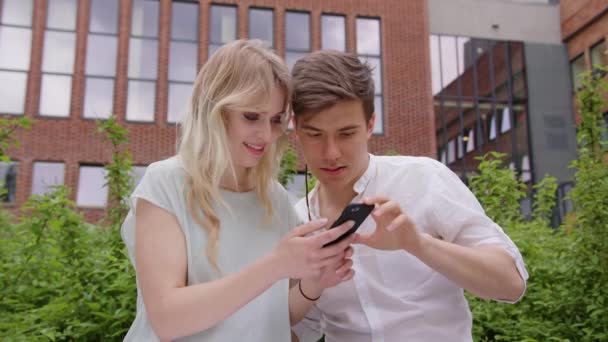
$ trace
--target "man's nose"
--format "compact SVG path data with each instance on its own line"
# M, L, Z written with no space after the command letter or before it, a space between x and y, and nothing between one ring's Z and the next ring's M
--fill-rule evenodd
M327 141L325 148L325 155L326 159L333 160L335 160L341 157L341 151L338 144L337 143L333 138L328 138Z

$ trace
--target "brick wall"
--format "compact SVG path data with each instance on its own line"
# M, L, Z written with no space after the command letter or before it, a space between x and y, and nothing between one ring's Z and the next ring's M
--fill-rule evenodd
M569 59L571 60L584 53L584 58L587 69L591 68L590 48L603 39L608 43L608 1L604 0L562 0L560 3L560 9L562 38L567 47ZM578 111L576 100L573 95L575 118L576 123L581 121Z
M280 56L285 54L284 14L286 10L303 10L311 13L311 45L314 51L321 46L320 22L322 13L342 14L346 16L347 51L356 52L355 21L358 16L377 17L381 19L384 102L384 134L371 140L371 151L380 154L393 150L403 154L435 156L435 133L431 91L428 8L426 0L379 0L375 1L357 0L349 1L331 0L247 0L241 1L220 0L212 2L238 5L238 38L247 38L248 7L252 6L274 8L275 48ZM95 121L82 118L87 40L90 6L90 0L79 0L76 39L76 54L73 78L70 114L69 118L39 117L40 88L42 56L47 0L34 0L34 15L32 31L32 55L28 80L25 116L36 120L31 131L18 133L16 137L22 144L21 148L9 150L9 156L19 162L15 208L21 205L31 193L33 161L59 161L65 163L65 184L73 189L73 198L77 192L79 164L106 164L110 159L110 147L95 133ZM168 65L171 9L171 0L161 0L160 16L158 77L156 85L155 121L151 123L135 123L125 121L129 39L131 20L131 0L120 0L117 70L114 93L114 110L119 122L124 123L130 131L130 148L136 165L144 165L173 155L175 151L176 127L166 122ZM205 62L209 43L209 9L211 1L200 1L199 30L199 67ZM88 220L94 220L103 216L103 210L85 210Z

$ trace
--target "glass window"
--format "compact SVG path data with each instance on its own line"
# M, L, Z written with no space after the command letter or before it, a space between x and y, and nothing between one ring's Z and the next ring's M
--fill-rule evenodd
M64 173L65 167L64 163L56 162L33 162L33 169L32 195L42 195L51 191L51 186L64 185Z
M522 163L521 168L522 166L521 181L524 182L528 182L532 180L530 164L530 160L528 155L524 155L522 158Z
M259 39L263 41L268 47L272 48L274 44L274 15L273 10L269 9L265 9L251 8L249 11L249 37L252 39Z
M375 120L373 131L373 133L377 134L381 134L383 131L383 104L382 97L380 96L375 96L374 100Z
M591 63L593 66L597 65L608 66L608 50L605 39L592 46L590 50Z
M186 107L190 95L193 82L196 77L198 69L197 65L198 61L198 3L193 3L173 2L172 23L172 41L170 42L169 71L168 80L169 78L167 123L175 123L181 120L182 114Z
M69 116L71 94L72 74L74 70L75 51L76 25L77 4L76 0L48 0L47 27L44 34L44 43L42 61L42 78L40 94L40 104L39 113L43 116L65 117Z
M468 153L474 151L475 149L474 130L472 129L470 129L468 133L469 134L465 136L466 142L465 140L466 146L466 152Z
M293 67L297 60L307 55L309 53L290 52L286 52L285 57L285 61L289 69L291 70L292 66Z
M76 21L77 7L76 0L48 0L47 19L47 28L52 29L66 30L75 31L76 27Z
M197 74L197 51L198 47L197 44L191 43L178 42L172 41L170 47L169 70L169 80L174 81L193 82Z
M45 72L73 74L74 61L75 33L52 31L47 30L45 33L44 42L44 49L42 69Z
M346 30L345 17L337 15L321 15L322 49L332 49L340 51L346 51Z
M117 48L117 41L118 43L117 36L89 34L88 38L86 60L86 75L109 76L115 76L116 72Z
M2 6L0 22L7 25L27 26L31 27L32 23L33 5L33 0L2 0Z
M586 67L584 58L584 54L581 54L581 55L572 60L570 64L571 74L571 78L572 76L574 90L578 90L582 85L580 75L586 71Z
M25 71L29 70L31 46L31 29L4 26L0 26L0 52L0 68L5 69L21 70Z
M209 57L222 45L236 39L237 19L237 8L233 6L215 5L211 5L210 26L210 36Z
M118 37L117 38L118 16L118 0L92 0L91 5L89 34L87 40L86 69L85 90L83 112L83 117L97 119L106 119L113 113L113 100L114 84L116 72Z
M310 14L302 12L293 12L287 11L285 20L286 30L285 36L286 42L285 60L290 70L292 68L296 61L309 53L311 48L310 43Z
M363 57L360 59L364 62L368 63L372 70L372 76L374 80L375 94L382 94L382 67L380 58L370 57Z
M40 102L40 115L58 117L69 117L71 88L72 78L69 76L44 74L42 76Z
M508 132L511 128L511 114L509 108L510 107L504 107L502 114L501 126L500 133L504 133Z
M0 102L0 113L15 114L24 114L25 99L27 80L27 74L24 72L18 72L4 71L0 70L0 94L12 94L9 96L3 96Z
M83 114L85 118L102 119L107 119L113 113L113 103L114 81L113 77L109 79L105 78L87 77L85 83L85 93Z
M133 166L133 168L131 172L131 176L133 177L133 181L134 187L138 187L137 186L146 172L147 166Z
M187 109L188 104L192 91L192 84L176 83L170 83L169 86L168 113L167 121L170 123L176 123L181 121L183 114Z
M101 166L81 166L79 172L78 190L76 200L77 205L81 207L97 207L101 208L105 206L107 202L108 190L104 184L106 183L105 177L108 172Z
M448 160L447 158L448 164L453 163L456 159L456 145L454 139L450 140L449 139L448 146Z
M179 2L173 1L172 4L171 39L176 39L192 41L198 41L198 2Z
M496 137L496 117L497 116L493 115L490 120L489 127L489 140L494 140Z
M457 138L457 158L459 159L463 158L464 154L464 145L463 136L461 135L460 134Z
M30 62L32 32L31 28L33 11L33 0L0 0L0 94L10 94L10 96L4 96L0 102L0 114L15 114L20 115L24 113L28 73Z
M356 22L357 46L357 50L358 54L379 55L381 54L380 43L380 21L377 19L357 18Z
M89 31L95 33L118 34L118 30L119 0L91 0L91 11Z
M356 18L357 36L357 53L362 61L367 62L372 69L372 75L374 80L375 92L375 100L376 120L373 132L375 134L381 134L384 132L383 127L383 82L382 65L380 43L380 20L369 18Z
M159 17L159 0L133 0L132 7L132 18L131 35L136 36L153 38L158 37Z
M440 162L444 164L444 165L447 164L446 153L444 149L442 148L440 148L438 154Z
M157 75L158 47L158 41L154 40L135 38L130 38L129 55L129 64L128 71L129 78L148 79L156 79Z
M287 11L285 19L286 25L286 50L294 50L308 52L310 51L310 14L302 12L291 12Z
M16 184L17 180L18 164L14 162L0 162L0 203L11 203L15 202L16 196Z
M127 112L126 114L127 120L133 121L148 122L154 121L155 89L155 82L149 81L140 81L130 80L128 84Z

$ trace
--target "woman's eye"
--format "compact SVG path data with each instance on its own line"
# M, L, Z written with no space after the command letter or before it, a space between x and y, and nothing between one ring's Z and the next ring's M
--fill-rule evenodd
M257 121L259 118L259 114L255 113L244 113L243 115L246 120L251 121Z
M277 124L282 124L283 120L283 115L276 115L278 116L274 116L271 120L272 123Z

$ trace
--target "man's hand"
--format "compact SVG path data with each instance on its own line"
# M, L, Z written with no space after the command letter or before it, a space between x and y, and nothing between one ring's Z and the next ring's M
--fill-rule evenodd
M409 217L404 213L397 202L385 197L373 197L369 198L364 198L363 202L367 204L375 204L376 207L372 213L372 217L376 223L376 227L375 231L369 234L359 234L353 243L363 244L376 249L385 250L397 250L401 249L413 254L415 254L422 248L423 240L421 233L417 231L416 227Z

